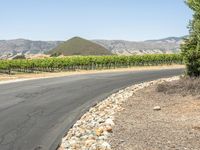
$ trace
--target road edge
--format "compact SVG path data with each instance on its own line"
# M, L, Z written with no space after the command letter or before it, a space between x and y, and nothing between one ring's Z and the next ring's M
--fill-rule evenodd
M172 81L177 80L181 77L177 76L176 76L174 77L157 79L157 80L145 82L138 84L133 85L118 91L113 94L102 101L98 103L92 107L84 114L80 118L73 126L71 129L69 129L65 137L63 138L58 150L66 150L71 148L71 149L75 148L80 149L89 148L87 147L106 149L111 149L111 147L107 141L108 141L109 136L112 132L112 129L115 124L115 119L114 115L118 112L123 111L122 104L127 101L130 97L134 95L135 92L139 90L155 84L161 83L167 81ZM88 128L86 129L83 128Z
M66 72L57 73L53 73L41 74L41 76L37 77L24 77L17 79L19 78L12 78L4 80L0 80L0 85L3 84L15 83L20 82L34 80L44 79L55 78L63 77L67 76L80 75L99 74L104 73L124 72L135 71L155 70L159 70L174 69L182 69L186 67L183 65L172 65L166 66L166 65L164 66L150 66L140 67L124 68L114 69L106 70L102 70L84 71Z

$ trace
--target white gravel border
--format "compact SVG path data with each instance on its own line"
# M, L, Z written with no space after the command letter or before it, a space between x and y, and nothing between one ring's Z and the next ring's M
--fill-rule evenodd
M66 136L62 139L62 142L58 150L111 150L111 145L107 142L109 137L112 133L112 129L115 124L114 122L115 120L115 114L123 110L122 105L122 104L130 98L137 91L141 89L155 84L160 83L167 81L168 82L180 79L179 75L171 78L165 78L153 81L143 83L134 85L126 88L114 94L113 94L92 108L80 118L68 132Z

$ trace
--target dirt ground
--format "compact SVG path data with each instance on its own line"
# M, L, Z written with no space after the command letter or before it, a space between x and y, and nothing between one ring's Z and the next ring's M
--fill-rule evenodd
M165 83L161 85L155 85L139 91L134 94L124 105L125 110L121 112L116 115L116 126L114 127L112 136L110 142L114 150L200 150L200 96L199 92L200 86L200 79L196 80L188 80L182 79L179 81L174 81L171 83ZM153 110L155 106L160 106L161 110L157 111Z
M11 75L1 74L0 72L0 82L3 81L13 80L22 79L30 79L41 78L58 77L70 75L83 74L101 73L102 72L112 72L129 71L147 70L156 69L162 69L179 68L184 68L184 66L182 65L171 65L167 66L157 66L141 67L123 68L114 69L104 70L82 70L67 72L49 73L38 73L40 74L31 73L21 74Z

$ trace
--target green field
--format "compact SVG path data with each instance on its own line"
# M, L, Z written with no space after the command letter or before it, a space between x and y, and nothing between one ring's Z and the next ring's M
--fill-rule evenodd
M0 72L5 73L28 72L54 72L63 71L84 70L106 69L119 68L124 68L136 66L153 66L162 65L181 64L183 63L183 59L181 55L177 54L152 54L150 55L145 55L123 56L114 56L116 55L110 56L72 56L61 58L56 58L38 59L28 60L24 59L10 60L0 60Z

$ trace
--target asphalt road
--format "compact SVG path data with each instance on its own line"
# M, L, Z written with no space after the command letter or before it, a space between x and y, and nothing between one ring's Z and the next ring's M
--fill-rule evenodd
M110 95L110 94L130 85L147 81L153 80L164 77L168 77L182 74L184 69L174 69L170 70L139 71L131 72L106 73L83 75L75 75L71 76L54 78L33 80L6 84L0 84L0 150L55 150L65 132L74 124L76 120L94 104Z

